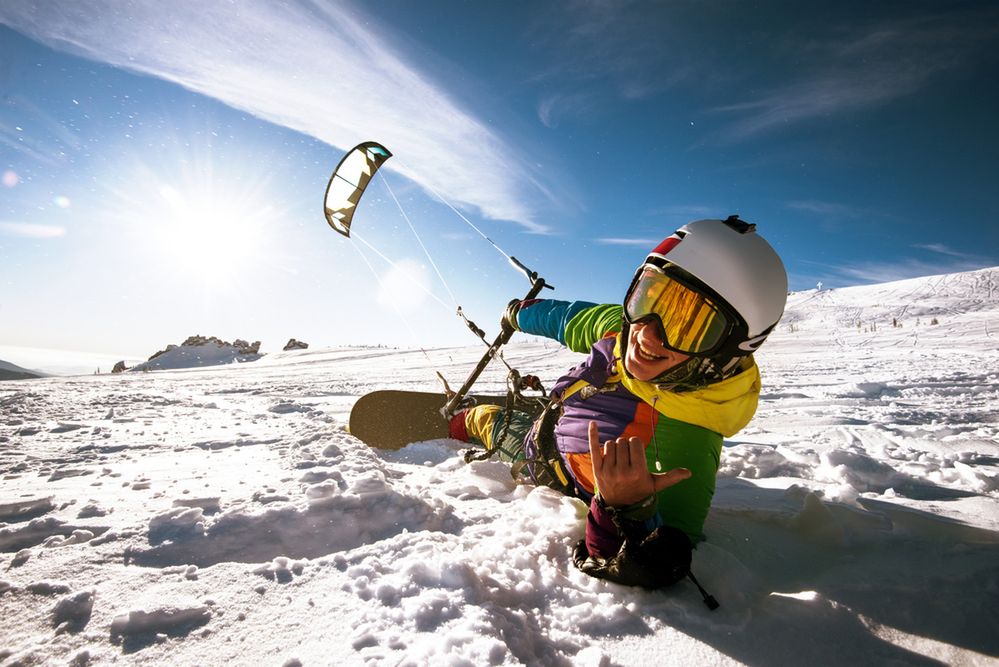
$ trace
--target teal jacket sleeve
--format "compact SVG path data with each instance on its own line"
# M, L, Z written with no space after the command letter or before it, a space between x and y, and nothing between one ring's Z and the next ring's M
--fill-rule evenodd
M517 314L517 327L522 332L551 338L577 352L588 352L591 345L609 332L620 331L622 306L610 305L600 305L583 301L571 302L545 299L524 302Z

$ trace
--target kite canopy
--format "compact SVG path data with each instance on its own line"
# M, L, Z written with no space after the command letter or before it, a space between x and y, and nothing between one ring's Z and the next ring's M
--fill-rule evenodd
M354 212L362 194L376 171L392 154L383 146L376 142L369 141L360 144L346 154L331 175L325 197L325 216L330 226L336 231L348 237Z

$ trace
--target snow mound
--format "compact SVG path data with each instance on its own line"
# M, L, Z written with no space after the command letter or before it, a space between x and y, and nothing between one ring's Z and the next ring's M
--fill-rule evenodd
M171 370L212 366L250 362L260 359L264 355L248 352L245 347L212 340L201 344L191 345L171 346L147 361L136 365L128 370L132 372L141 371Z

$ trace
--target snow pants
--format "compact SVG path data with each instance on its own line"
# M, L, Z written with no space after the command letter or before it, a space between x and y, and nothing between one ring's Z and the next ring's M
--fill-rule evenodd
M535 439L533 446L538 447L537 441L543 418L536 418L527 413L516 410L510 410L494 405L481 405L470 408L455 415L449 423L449 434L452 438L482 446L486 449L485 457L496 455L500 460L511 464L511 472L514 478L529 480L538 485L547 486L567 495L588 498L578 492L559 453L553 449L547 456L536 456L532 459L528 459L524 448L529 439Z
M488 451L496 450L496 456L502 461L514 464L525 461L524 442L531 430L534 420L530 415L516 410L508 410L496 405L478 405L458 413L451 420L449 430L452 438L484 447Z

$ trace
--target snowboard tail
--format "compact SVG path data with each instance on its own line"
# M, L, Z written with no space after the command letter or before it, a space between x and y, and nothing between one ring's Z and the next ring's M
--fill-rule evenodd
M447 402L447 396L442 393L393 390L380 390L365 395L358 399L351 410L348 429L351 434L372 447L382 449L397 450L411 443L448 437L448 420L441 415L441 410ZM505 395L473 395L468 397L469 405L491 404L505 406L508 400Z

